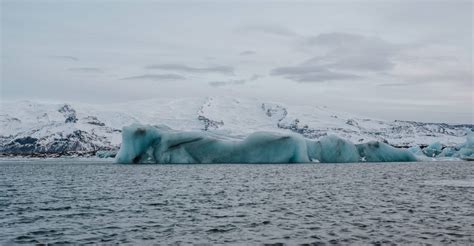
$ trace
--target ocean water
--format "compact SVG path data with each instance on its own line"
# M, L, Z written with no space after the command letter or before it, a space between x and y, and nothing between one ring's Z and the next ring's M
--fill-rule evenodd
M357 164L302 164L280 165L217 164L213 165L120 165L102 161L69 159L47 160L4 160L0 160L0 244L64 243L177 244L338 244L406 244L411 243L456 244L474 244L474 162L387 163Z

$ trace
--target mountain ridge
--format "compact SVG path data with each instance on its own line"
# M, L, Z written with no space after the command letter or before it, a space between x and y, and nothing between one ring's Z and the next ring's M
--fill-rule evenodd
M94 105L59 103L42 103L29 101L13 102L2 102L2 112L0 116L0 155L7 156L92 156L101 151L115 151L120 147L122 127L134 123L157 125L162 124L167 125L177 130L207 131L220 136L240 139L255 131L273 131L285 133L291 132L300 134L307 138L316 139L328 135L336 135L356 143L362 143L374 140L385 142L397 147L424 146L434 142L440 142L446 146L452 146L464 142L467 132L474 130L474 124L427 123L412 121L391 121L369 118L332 110L323 106L312 106L290 105L250 98L205 97L207 98L156 99L105 105Z

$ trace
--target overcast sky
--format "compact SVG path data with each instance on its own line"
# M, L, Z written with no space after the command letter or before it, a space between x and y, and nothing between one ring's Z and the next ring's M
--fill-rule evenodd
M2 100L23 99L96 103L107 103L157 97L176 97L224 95L239 97L253 97L286 103L314 105L325 105L332 108L378 118L443 122L474 123L473 48L473 1L337 1L289 2L219 1L209 2L191 1L155 2L120 1L2 1L1 26L2 33L1 66Z

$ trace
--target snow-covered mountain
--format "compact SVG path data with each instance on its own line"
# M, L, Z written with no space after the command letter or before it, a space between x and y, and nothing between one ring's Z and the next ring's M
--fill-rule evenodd
M336 111L320 106L288 105L256 99L241 99L221 97L207 97L209 98L156 99L106 105L62 104L40 103L28 101L14 102L2 102L0 117L0 154L5 155L92 155L101 150L115 150L119 148L121 140L121 128L132 123L154 124L164 124L178 130L197 130L210 131L217 135L235 138L242 138L254 131L296 132L308 138L316 139L329 134L333 134L358 143L374 140L385 141L394 146L405 147L416 145L425 145L438 141L449 147L464 142L467 132L474 129L472 124L457 125L437 123L426 123L406 121L390 121L373 119Z

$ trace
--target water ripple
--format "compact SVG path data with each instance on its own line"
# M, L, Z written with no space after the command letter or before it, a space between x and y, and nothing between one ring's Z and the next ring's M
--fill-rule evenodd
M8 161L0 160L0 244L149 244L158 242L165 244L238 244L289 245L366 244L382 245L389 244L474 244L474 200L473 189L474 165L469 162L385 164L245 165L119 165L66 160Z

